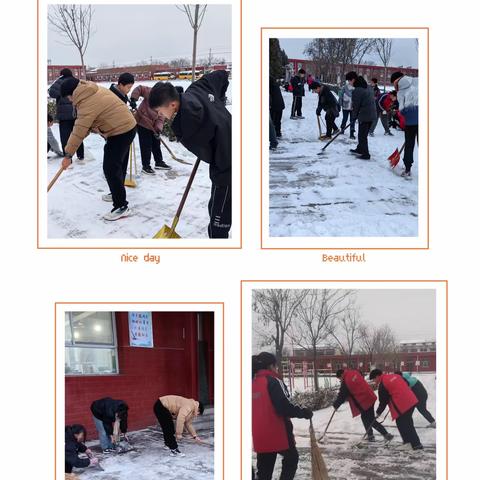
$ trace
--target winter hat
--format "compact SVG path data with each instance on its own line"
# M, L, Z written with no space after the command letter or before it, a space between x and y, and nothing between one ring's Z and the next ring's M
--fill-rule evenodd
M69 77L62 83L61 88L61 96L64 97L68 96L73 94L74 91L78 85L80 81L77 78L73 77Z
M374 369L370 372L369 379L372 380L373 380L379 376L380 376L384 373L379 369Z
M390 80L390 81L392 84L398 79L404 76L403 72L397 71L393 73L392 74Z
M130 73L126 72L120 75L117 83L123 85L134 84L135 82L134 76Z
M60 72L60 76L68 77L72 77L73 75L72 71L68 68L63 68Z

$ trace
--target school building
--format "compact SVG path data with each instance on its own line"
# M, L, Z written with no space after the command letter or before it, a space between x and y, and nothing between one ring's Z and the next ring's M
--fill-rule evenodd
M92 401L105 397L125 400L129 406L128 429L133 430L141 429L158 423L152 411L154 403L160 396L172 394L196 399L212 407L214 403L214 312L68 312L65 319L65 425L81 423L88 429L90 439L96 435L90 407Z
M80 79L87 79L86 72L86 68L79 65L55 65L49 64L47 67L47 78L48 84L53 83L60 75L60 71L65 68L69 68L72 72L73 76Z

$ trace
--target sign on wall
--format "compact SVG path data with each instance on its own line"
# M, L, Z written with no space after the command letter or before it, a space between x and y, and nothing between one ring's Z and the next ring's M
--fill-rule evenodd
M130 346L135 347L153 348L152 312L129 312L129 328Z

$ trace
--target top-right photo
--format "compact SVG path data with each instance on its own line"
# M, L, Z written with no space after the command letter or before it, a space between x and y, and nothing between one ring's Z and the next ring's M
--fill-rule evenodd
M428 248L428 29L374 29L318 30L294 29L263 29L262 44L263 51L262 92L263 116L262 193L263 205L262 230L262 248Z

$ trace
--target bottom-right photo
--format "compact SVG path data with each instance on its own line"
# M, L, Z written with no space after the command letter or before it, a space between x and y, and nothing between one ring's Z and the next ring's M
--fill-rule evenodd
M437 290L427 288L255 288L251 290L251 315L252 321L251 364L252 480L269 480L273 478L306 480L381 479L427 480L437 478Z

